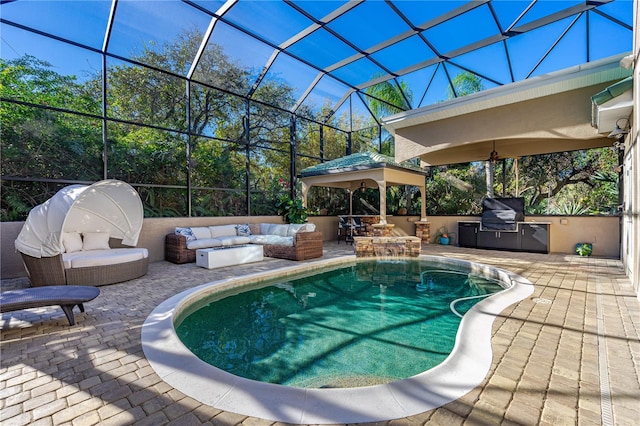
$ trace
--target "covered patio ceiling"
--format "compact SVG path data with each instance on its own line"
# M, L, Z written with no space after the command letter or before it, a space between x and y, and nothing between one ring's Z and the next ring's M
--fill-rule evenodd
M341 188L348 190L351 204L351 198L357 189L375 188L379 189L380 199L380 223L386 223L386 190L387 186L409 185L418 187L421 194L421 220L426 220L425 195L426 172L416 166L399 164L390 157L375 153L364 152L347 156L306 168L300 173L303 201L306 207L308 193L311 187L316 186L324 187Z
M631 75L631 70L622 66L625 55L616 56L488 90L426 107L389 116L382 120L384 126L395 135L395 161L404 161L418 157L427 165L439 165L488 160L492 151L496 151L499 158L511 158L529 155L611 146L613 142L608 136L618 119L629 117L630 111L620 107L604 111L597 121L592 118L592 96L604 90L609 86ZM597 108L595 114L602 113Z

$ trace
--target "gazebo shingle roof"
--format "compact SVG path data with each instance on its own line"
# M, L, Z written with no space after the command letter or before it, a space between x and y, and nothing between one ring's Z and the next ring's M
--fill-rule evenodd
M312 166L304 169L300 174L301 177L313 176L340 172L362 170L387 167L410 170L414 172L425 173L419 166L407 162L399 163L395 161L392 157L377 153L367 152L362 152L342 157Z

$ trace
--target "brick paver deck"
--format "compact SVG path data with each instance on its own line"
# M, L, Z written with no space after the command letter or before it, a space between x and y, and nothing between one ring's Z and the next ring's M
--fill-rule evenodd
M481 385L461 398L437 409L407 418L378 423L382 425L608 425L636 425L640 416L640 304L618 260L553 254L548 255L461 249L456 247L424 245L423 254L445 255L493 265L516 272L535 283L533 296L507 308L494 323L492 340L494 355L492 367ZM0 321L0 423L4 425L163 425L269 425L273 422L222 411L201 404L164 383L150 367L141 349L140 328L155 306L170 296L196 285L231 276L289 265L287 260L267 259L261 263L211 270L201 269L194 264L176 265L165 262L151 263L147 276L129 282L101 287L101 295L85 306L87 312L76 315L76 326L69 327L60 308L45 308L2 314ZM353 254L353 247L327 242L324 257ZM24 285L24 280L4 280L3 289Z

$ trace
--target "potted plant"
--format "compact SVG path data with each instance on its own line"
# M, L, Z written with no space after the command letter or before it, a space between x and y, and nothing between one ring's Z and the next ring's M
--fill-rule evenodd
M308 216L308 212L300 199L292 199L289 194L290 186L289 182L283 179L278 179L277 185L280 191L275 205L278 214L282 216L285 223L294 224L301 224L307 222Z
M590 256L592 253L592 244L590 243L577 243L575 249L576 253L581 256Z
M288 198L279 201L276 203L276 207L278 210L278 214L282 216L284 221L287 223L298 224L305 223L308 217L308 213L306 209L303 205L301 200L298 199L294 200Z
M434 242L438 242L440 244L445 245L449 245L450 243L450 234L447 227L445 226L441 226L436 232L434 238Z

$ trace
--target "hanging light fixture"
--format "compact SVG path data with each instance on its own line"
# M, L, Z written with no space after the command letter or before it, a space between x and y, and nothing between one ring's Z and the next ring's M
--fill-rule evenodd
M499 157L497 152L495 149L495 141L493 141L493 149L489 156L488 161L495 164L499 159Z
M364 181L361 181L360 188L363 192L364 191L367 189L366 186L366 185Z
M620 139L624 137L624 135L628 134L629 132L629 120L625 118L621 118L616 121L615 127L612 131L608 136L608 138L614 138L619 140ZM624 127L621 127L619 123L623 121L625 121Z

